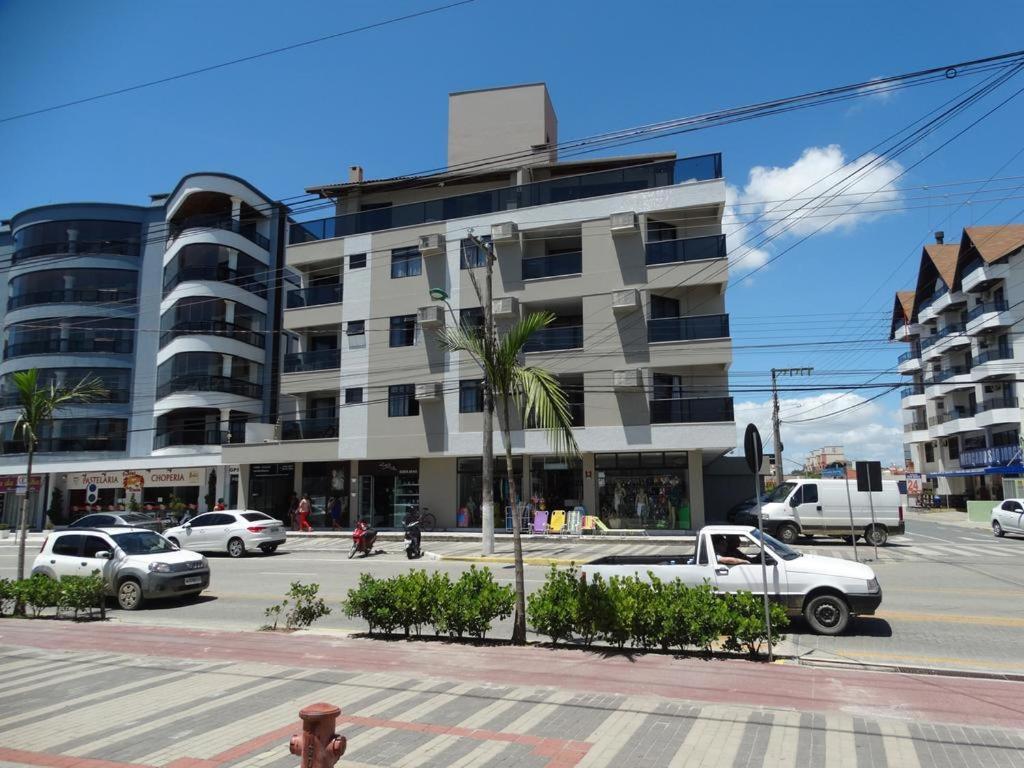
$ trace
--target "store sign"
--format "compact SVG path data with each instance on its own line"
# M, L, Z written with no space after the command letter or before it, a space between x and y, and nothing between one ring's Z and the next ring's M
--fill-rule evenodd
M196 485L202 485L205 470L196 468L178 469L136 470L83 473L68 473L67 478L67 486L69 490L86 489L93 484L99 489L122 488L129 492L141 492L144 487L166 487Z
M250 465L250 475L254 477L292 475L294 474L294 463L265 463L261 464L254 464Z
M13 492L24 494L27 486L27 480L26 475L21 475L17 476L11 475L0 476L0 493ZM42 483L42 475L33 475L31 486L33 492L37 492L41 489Z

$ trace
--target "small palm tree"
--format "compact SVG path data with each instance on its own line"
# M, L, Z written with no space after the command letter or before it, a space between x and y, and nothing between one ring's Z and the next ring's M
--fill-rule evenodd
M51 422L55 413L69 405L93 401L106 396L107 391L100 380L92 376L86 376L72 386L58 386L54 383L40 385L37 369L14 372L11 376L19 399L21 411L14 425L14 436L22 438L28 454L27 465L28 486L21 507L19 523L20 540L19 544L17 574L18 579L24 579L25 545L28 523L28 512L31 489L32 465L40 434L44 427Z
M522 423L530 423L545 430L554 453L567 458L577 457L580 453L572 431L572 417L566 396L556 378L549 372L541 368L524 365L521 361L524 345L533 334L549 326L556 318L550 311L530 314L517 322L490 345L486 344L485 336L477 330L463 326L445 328L439 332L439 343L448 352L467 352L479 362L495 399L495 407L503 439L512 508L516 604L512 640L513 644L524 644L526 639L524 572L521 538L521 517L517 512L517 494L514 477L511 444L511 417L513 412L519 415Z

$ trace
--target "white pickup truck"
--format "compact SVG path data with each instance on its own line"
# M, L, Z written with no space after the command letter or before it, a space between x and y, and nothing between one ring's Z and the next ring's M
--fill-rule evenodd
M846 630L852 615L872 615L882 601L882 592L872 569L866 565L838 558L804 554L769 536L764 535L769 597L783 605L791 616L802 615L813 630L819 634L836 635ZM723 593L747 591L760 595L764 592L760 560L760 534L757 528L747 526L719 525L705 527L698 532L695 552L675 555L631 556L612 556L600 558L582 566L581 571L588 578L598 574L607 579L613 576L636 576L646 579L650 573L662 581L682 580L686 584L695 586L707 582Z

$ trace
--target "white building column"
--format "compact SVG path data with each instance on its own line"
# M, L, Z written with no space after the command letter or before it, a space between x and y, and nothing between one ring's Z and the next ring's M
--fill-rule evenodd
M688 491L690 507L691 529L695 531L703 527L705 523L704 488L703 461L703 453L701 449L687 451L688 475Z
M247 508L249 495L250 481L249 477L250 465L246 464L240 464L238 478L238 501L237 508L242 509Z
M230 442L229 429L230 431L230 408L221 408L220 412L219 429L222 434L222 438L224 442Z
M231 218L235 221L239 221L241 213L241 205L242 201L240 197L231 196Z

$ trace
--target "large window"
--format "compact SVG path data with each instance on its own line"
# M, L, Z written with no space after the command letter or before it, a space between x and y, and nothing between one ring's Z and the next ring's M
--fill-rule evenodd
M685 453L646 452L641 453L597 454L595 460L598 489L598 514L610 528L644 528L689 529L691 525L687 481L687 459Z
M35 224L20 229L13 234L14 249L12 262L48 255L73 254L107 254L133 256L139 256L141 225L134 222L90 220L67 220Z
M249 255L230 247L211 244L190 244L181 248L164 268L164 291L165 295L181 282L195 280L229 282L243 289L261 296L266 296L268 267Z
M181 299L162 315L160 345L164 346L178 336L196 334L222 336L259 347L265 346L265 334L266 318L264 314L240 303L195 296ZM228 323L229 309L232 320Z
M487 249L483 248L471 239L463 239L461 242L461 269L469 269L486 266L486 261L488 254ZM490 236L482 236L479 240L485 244L489 245L491 241Z
M127 432L127 419L91 418L57 419L44 425L40 432L36 450L41 453L92 451L122 451L126 450ZM14 422L0 424L0 443L4 454L16 454L25 453L26 449L21 434L14 434Z
M135 320L130 318L90 317L47 317L12 325L8 328L5 349L5 358L39 354L90 353L112 353L125 354L133 352Z
M415 384L409 384L388 386L388 417L395 417L414 416L419 415L419 404L415 397Z
M8 304L8 309L13 309L47 303L100 303L124 306L134 305L137 297L137 271L130 270L64 269L39 271L19 276L11 280Z
M464 380L460 381L459 395L459 413L475 413L483 411L483 382L479 379L473 380Z
M131 383L131 369L123 368L46 368L38 370L38 379L40 387L47 387L52 384L58 387L74 385L83 379L92 378L98 379L106 391L104 396L95 400L95 402L109 403L128 403ZM14 383L12 374L5 374L0 379L0 407L10 407L20 404L20 398Z
M157 372L157 398L164 397L174 392L192 391L225 392L258 399L262 394L263 365L241 357L210 352L184 352L176 355L159 366Z
M392 316L390 319L389 332L389 347L397 347L412 346L415 344L416 332L416 315L410 315Z
M391 255L391 278L399 278L417 276L422 273L422 258L418 248L412 247L392 250Z

